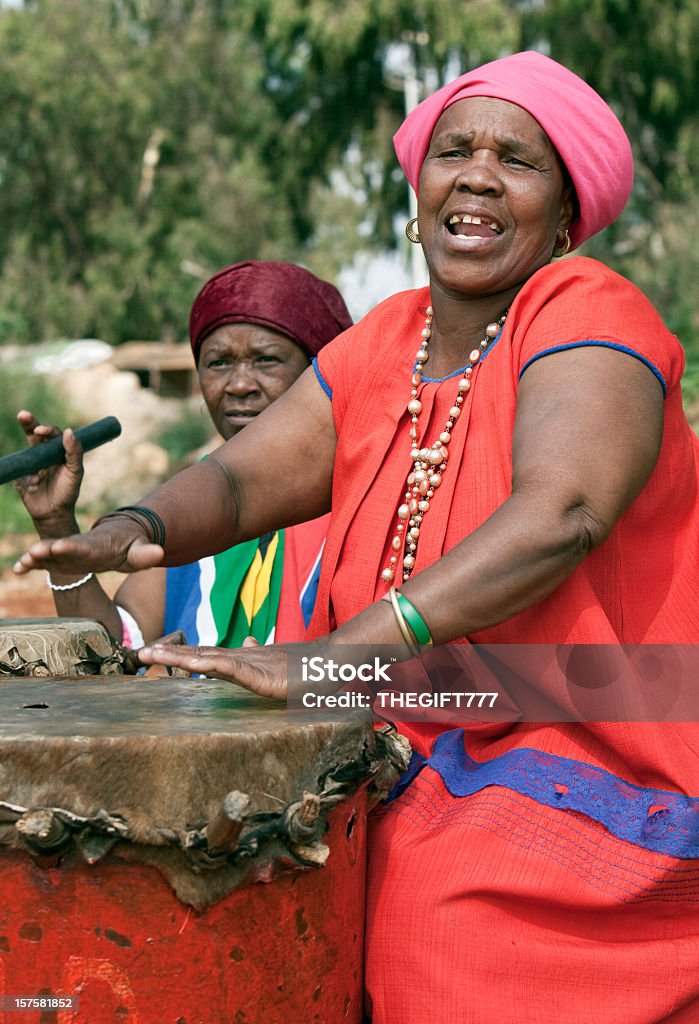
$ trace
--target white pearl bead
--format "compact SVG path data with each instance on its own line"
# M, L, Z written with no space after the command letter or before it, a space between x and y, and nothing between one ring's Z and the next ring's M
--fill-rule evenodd
M382 579L386 582L390 582L394 580L395 574L393 570L386 568L388 569L384 569L381 575Z

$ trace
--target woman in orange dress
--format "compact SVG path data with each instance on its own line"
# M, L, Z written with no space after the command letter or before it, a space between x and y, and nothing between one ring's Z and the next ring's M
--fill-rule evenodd
M19 573L41 565L120 568L190 559L217 546L333 509L311 632L313 645L405 644L405 656L424 654L431 644L490 645L520 653L520 645L563 645L564 680L581 679L579 652L617 652L629 662L629 645L657 645L656 699L687 683L686 654L699 639L699 442L686 421L681 402L682 348L638 289L597 262L580 256L552 263L617 218L629 196L633 172L630 145L613 111L582 79L540 54L523 52L477 68L435 93L409 115L395 139L399 160L418 195L418 216L408 233L424 247L430 287L395 295L326 347L288 395L212 457L147 497L140 526L116 513L86 536L36 545L16 564ZM699 1021L699 737L697 726L669 714L602 721L485 721L466 714L463 722L415 721L401 725L415 748L410 770L372 821L367 936L367 1011L374 1024L583 1024L642 1024ZM148 649L141 659L229 678L272 697L287 692L284 649ZM605 682L587 659L589 689ZM544 678L528 681L559 703Z

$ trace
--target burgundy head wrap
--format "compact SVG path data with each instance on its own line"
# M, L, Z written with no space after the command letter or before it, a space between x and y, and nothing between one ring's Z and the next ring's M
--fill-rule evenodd
M337 335L352 325L352 319L338 290L300 266L276 261L245 261L223 268L210 279L199 292L192 307L189 324L190 340L195 359L198 364L200 346L206 337L223 325L239 323L257 324L281 333L296 343L311 357Z
M427 98L410 113L394 137L395 148L400 163L413 189L417 192L420 173L436 123L444 110L454 102L472 96L482 96L506 100L523 108L538 121L562 160L574 184L580 211L569 230L571 249L613 222L625 206L633 185L633 161L630 144L622 126L608 104L584 81L571 71L541 53L526 51L493 61L462 75Z

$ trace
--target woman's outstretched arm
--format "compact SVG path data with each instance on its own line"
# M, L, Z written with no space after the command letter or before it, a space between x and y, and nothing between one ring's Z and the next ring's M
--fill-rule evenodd
M14 570L18 575L39 567L63 573L114 570L132 572L158 565L174 565L188 563L274 529L315 518L329 510L336 437L331 406L312 369L307 370L291 388L240 432L200 463L181 472L144 498L141 504L153 510L163 521L166 538L164 544L156 543L146 524L124 516L107 517L87 533L38 541L15 563Z

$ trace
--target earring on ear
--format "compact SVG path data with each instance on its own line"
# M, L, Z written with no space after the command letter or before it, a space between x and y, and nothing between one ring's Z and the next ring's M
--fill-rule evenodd
M409 241L416 244L420 243L421 240L419 232L414 229L418 222L418 218L416 217L408 221L405 228L405 234Z
M552 255L557 258L565 256L571 248L571 241L567 228L564 234L564 239L562 244L558 245L558 235L557 238L557 245L554 247Z

